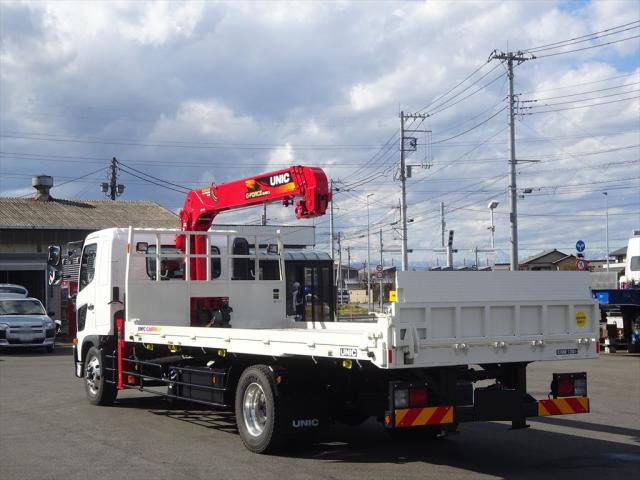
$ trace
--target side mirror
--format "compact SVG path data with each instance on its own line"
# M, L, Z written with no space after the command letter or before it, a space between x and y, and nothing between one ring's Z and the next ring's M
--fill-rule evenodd
M50 264L48 267L48 284L51 286L57 285L61 283L62 277L62 272Z
M136 252L139 253L147 253L148 249L148 243L146 242L137 242L136 247Z
M61 254L61 247L57 245L51 245L48 249L48 253L47 264L51 266L57 266L60 264Z
M46 314L50 317L53 317L55 314L56 313L51 311Z

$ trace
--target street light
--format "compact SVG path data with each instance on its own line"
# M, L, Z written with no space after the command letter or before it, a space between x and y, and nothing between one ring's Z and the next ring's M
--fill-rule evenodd
M490 211L490 225L491 225L488 229L490 230L491 234L491 247L495 249L495 232L494 217L494 213L495 207L496 209L499 204L500 203L494 200L488 204L488 207Z
M609 238L608 215L608 192L603 192L603 194L605 198L605 205L606 227L606 261L607 271L608 273L610 269L609 250Z
M369 203L369 198L375 194L371 193L366 196L367 208L367 267L366 271L367 277L367 283L368 305L368 311L372 311L371 285L370 264L370 226Z

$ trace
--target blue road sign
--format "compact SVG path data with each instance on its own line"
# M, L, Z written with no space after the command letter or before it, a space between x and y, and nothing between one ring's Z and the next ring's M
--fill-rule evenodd
M579 252L583 252L585 249L585 245L584 241L580 240L578 240L576 244L576 250Z

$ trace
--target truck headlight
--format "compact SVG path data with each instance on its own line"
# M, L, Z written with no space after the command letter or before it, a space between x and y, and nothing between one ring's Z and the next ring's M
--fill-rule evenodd
M8 329L9 327L9 325L5 323L0 323L0 329Z

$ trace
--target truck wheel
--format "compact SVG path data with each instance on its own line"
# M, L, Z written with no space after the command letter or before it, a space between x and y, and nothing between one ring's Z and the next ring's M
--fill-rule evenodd
M235 410L237 426L240 436L246 448L255 453L270 453L278 449L283 443L283 437L278 430L278 420L275 392L275 384L270 369L264 365L256 365L246 369L242 374L237 385L235 400Z
M116 385L105 381L104 374L104 366L102 363L102 356L100 350L95 347L91 347L87 353L85 360L85 369L84 373L86 393L90 403L96 405L108 405L113 403L117 395L117 390Z

